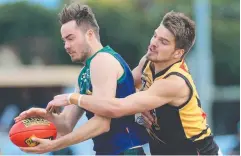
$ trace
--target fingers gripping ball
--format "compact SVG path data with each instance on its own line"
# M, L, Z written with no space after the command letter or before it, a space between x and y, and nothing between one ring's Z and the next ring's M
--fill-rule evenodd
M47 120L40 118L29 118L18 122L13 125L9 133L10 140L17 146L20 147L32 147L38 145L38 143L33 141L31 138L33 137L37 137L43 139L50 139L52 140L56 138L57 132L55 125Z

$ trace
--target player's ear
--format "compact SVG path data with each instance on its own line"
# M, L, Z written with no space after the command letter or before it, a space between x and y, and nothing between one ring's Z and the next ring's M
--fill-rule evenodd
M85 37L87 41L92 41L95 35L93 30L91 29L87 30L87 32L85 33Z
M173 52L174 55L172 56L176 59L177 59L181 58L184 54L184 49L176 49L174 53Z

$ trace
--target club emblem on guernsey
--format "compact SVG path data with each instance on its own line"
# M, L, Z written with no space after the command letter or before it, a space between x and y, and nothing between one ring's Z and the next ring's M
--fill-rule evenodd
M151 85L151 80L148 76L147 74L143 73L142 74L141 78L142 82L142 86L140 90L142 91L148 89Z
M90 70L88 67L85 71L85 72L82 73L80 77L80 93L84 94L91 95L92 92L90 91L91 89L90 74Z

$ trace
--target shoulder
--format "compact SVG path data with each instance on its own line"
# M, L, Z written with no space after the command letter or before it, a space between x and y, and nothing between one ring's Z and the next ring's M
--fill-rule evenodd
M98 53L93 59L90 64L90 71L93 75L95 73L100 76L101 76L100 74L106 75L106 74L110 75L114 75L119 73L122 69L122 67L119 61L112 55L108 53Z
M138 66L140 67L138 68L143 68L148 61L146 58L146 55L144 55L139 62Z
M108 66L114 66L119 64L119 61L112 55L108 53L102 52L103 53L98 53L93 59L91 62L90 66L92 67L96 67L97 65L97 67Z

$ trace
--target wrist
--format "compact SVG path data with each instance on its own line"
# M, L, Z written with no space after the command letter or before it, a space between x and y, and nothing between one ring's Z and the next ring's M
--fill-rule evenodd
M74 104L80 106L81 100L81 99L83 95L82 95L78 93L73 93L69 95L68 99L68 103L70 104Z
M53 152L54 151L59 150L62 148L60 147L62 143L61 144L61 139L57 139L57 138L54 140L52 140L52 144L51 144Z
M67 147L71 145L73 145L71 141L73 140L69 137L73 136L70 134L72 133L68 134L67 134L57 139L57 137L54 141L53 139L52 145L53 143L52 147L53 151L60 150Z

